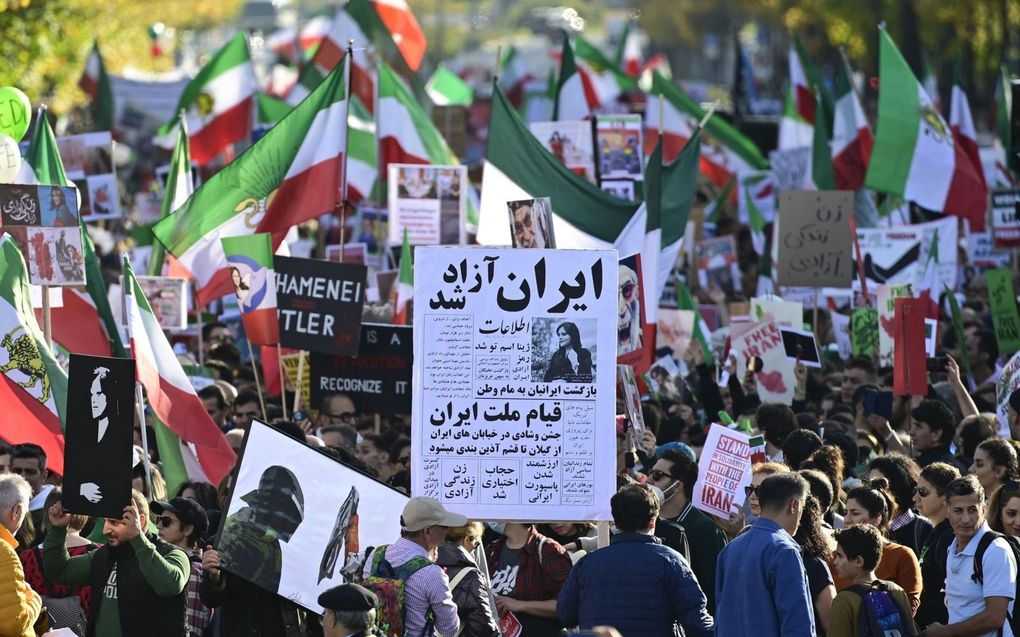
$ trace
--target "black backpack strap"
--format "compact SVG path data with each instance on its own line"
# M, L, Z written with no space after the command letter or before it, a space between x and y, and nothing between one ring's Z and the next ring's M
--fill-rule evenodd
M983 584L983 569L982 562L985 553L993 541L999 537L1005 537L997 532L989 530L981 537L974 556L972 580L976 583Z

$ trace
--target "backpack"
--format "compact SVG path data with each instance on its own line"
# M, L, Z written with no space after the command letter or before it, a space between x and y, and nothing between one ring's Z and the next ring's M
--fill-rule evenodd
M1006 541L1013 554L1016 563L1020 568L1020 542L1017 538L994 531L988 530L981 538L977 547L974 557L972 581L979 584L983 584L983 556L990 544L997 538L1001 538ZM1007 611L1007 621L1014 636L1018 635L1018 626L1017 619ZM1020 593L1020 576L1016 582L1017 590L1012 601L1016 602ZM1002 636L1003 630L999 628L997 634Z
M377 597L376 613L377 617L376 626L379 632L386 637L408 637L405 627L406 611L404 602L406 582L416 571L435 563L426 557L422 556L414 557L396 569L385 559L386 545L376 548L372 556L371 574L363 580L362 585L373 592ZM433 635L434 613L431 608L426 613L426 624L422 636Z
M859 623L859 637L916 637L917 632L910 610L901 608L891 593L887 583L881 580L876 580L869 585L854 585L846 588L862 598Z

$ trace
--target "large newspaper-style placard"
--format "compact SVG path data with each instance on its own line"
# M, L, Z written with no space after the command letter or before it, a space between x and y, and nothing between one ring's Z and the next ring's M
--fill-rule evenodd
M702 453L698 478L693 491L693 507L727 520L733 510L742 507L744 499L744 487L751 483L751 449L747 435L714 423L708 433Z
M430 166L406 164L390 164L388 168L388 200L389 204L388 239L390 245L401 245L406 229L410 245L453 245L466 243L465 227L467 207L467 190L469 186L466 166Z
M413 494L432 497L471 518L528 521L610 520L609 499L615 490L615 400L617 335L616 320L618 264L616 251L524 250L508 248L454 248L420 247L415 250L415 282L412 429Z

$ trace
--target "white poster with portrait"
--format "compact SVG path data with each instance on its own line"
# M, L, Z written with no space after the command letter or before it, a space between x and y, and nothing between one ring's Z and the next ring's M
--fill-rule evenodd
M616 322L617 252L498 248L425 248L416 249L412 421L413 494L434 497L451 509L475 519L568 521L610 519L609 500L616 487L615 399L617 335Z
M466 166L434 166L407 164L390 164L388 168L388 194L389 210L388 243L393 246L402 245L405 229L410 245L454 245L466 243L465 229L467 205L466 193L469 186Z

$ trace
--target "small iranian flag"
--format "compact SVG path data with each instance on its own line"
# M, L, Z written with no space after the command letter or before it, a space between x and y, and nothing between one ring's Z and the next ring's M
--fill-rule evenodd
M33 311L29 290L27 268L14 240L8 233L0 237L0 351L0 359L5 361L0 378L0 408L4 416L0 420L0 438L12 444L33 443L42 447L46 453L48 467L59 474L63 473L64 449L63 425L67 391L67 377L44 338Z
M267 233L257 233L251 235L223 238L221 241L242 316L246 336L251 343L259 345L274 345L279 343L279 331L277 315L277 303L273 260L272 237Z
M389 163L430 164L440 165L460 163L448 146L445 140L404 82L387 64L381 64L379 68L379 94L378 133L380 152L380 174L387 175Z
M872 134L862 106L853 88L845 66L837 64L836 98L831 147L833 165L837 187L842 190L857 190L863 186L868 164L873 144Z
M440 65L433 74L426 85L426 92L436 106L470 106L474 98L473 90L464 80L444 66Z
M987 189L981 160L979 154L975 128L967 96L962 86L961 70L958 63L957 71L951 91L950 116L950 126L955 144L978 170L976 172L983 186Z
M735 176L749 170L763 170L768 168L768 163L752 140L746 137L722 118L713 116L709 118L702 133L700 171L721 189ZM653 73L651 95L664 96L663 123L664 149L663 160L669 162L676 158L707 113L679 87L659 74ZM645 119L645 135L652 139L658 132L658 108L647 108Z
M154 235L192 276L198 286L199 303L203 304L232 290L221 242L222 237L246 235L255 232L272 232L276 246L291 226L333 210L342 202L341 183L347 134L348 103L345 97L345 77L342 65L335 69L317 89L250 148L205 183L176 212L152 227Z
M302 101L323 81L325 74L319 70L315 63L306 64L299 74L297 81L291 88L285 98L286 103L291 106L296 106Z
M203 67L182 93L175 112L185 111L190 138L192 159L203 166L233 143L248 139L251 132L253 100L259 88L250 56L246 36L240 31ZM160 131L164 136L170 132L171 125L167 125Z
M523 107L525 100L525 87L532 78L521 59L516 47L511 44L501 62L501 71L499 77L499 84L513 106L518 109Z
M424 34L413 12L405 0L370 0L370 4L381 22L412 72L417 72L425 53L427 42ZM351 0L348 5L353 8L360 0Z
M964 217L970 220L972 231L984 231L987 192L979 172L960 146L954 142L952 133L885 30L880 28L880 84L877 132L866 180L867 187L877 191L900 196L925 208Z
M643 68L643 60L642 49L638 35L633 26L633 22L628 20L625 25L624 32L620 40L616 54L616 66L630 76L636 79L640 76Z
M713 365L715 360L711 345L712 339L712 334L705 321L698 310L693 298L683 281L677 280L677 308L683 310L693 311L695 315L693 339L700 343L704 353L704 360L706 364Z
M486 158L483 175L478 242L483 245L511 245L511 239L506 202L541 197L552 197L555 236L558 248L575 249L617 248L622 255L640 252L644 244L646 217L643 211L637 215L638 204L612 197L573 172L541 145L516 114L505 95L497 86L493 93Z
M186 124L182 122L178 129L178 135L174 150L172 155L161 206L160 219L165 219L182 206L194 191L187 131ZM148 274L152 276L159 276L164 274L165 249L162 244L157 241L153 246L148 266ZM182 268L172 258L169 267L171 275L182 274L190 276L188 272L181 272Z
M87 59L84 71L79 81L80 88L89 96L92 106L96 129L101 130L111 130L113 125L113 98L111 86L97 42L94 42L93 47Z
M408 325L408 320L407 304L413 299L413 266L412 253L409 242L407 230L405 227L400 259L400 269L395 294L394 312L393 323L397 325Z
M575 61L574 53L569 37L564 36L559 77L557 84L557 90L554 106L553 121L567 121L582 120L590 117L599 104L599 100L595 90L586 74L580 72Z
M148 401L157 417L184 442L188 451L193 445L202 471L211 483L217 484L234 466L236 457L223 434L209 416L175 355L135 277L129 262L125 259L124 270L125 302L132 354L135 359L138 379L145 388Z
M330 27L314 57L315 64L326 71L332 70L344 55L349 42L353 39L355 48L364 49L367 45L384 59L392 64L398 60L412 72L417 72L428 44L413 13L404 0L350 0L339 8Z

